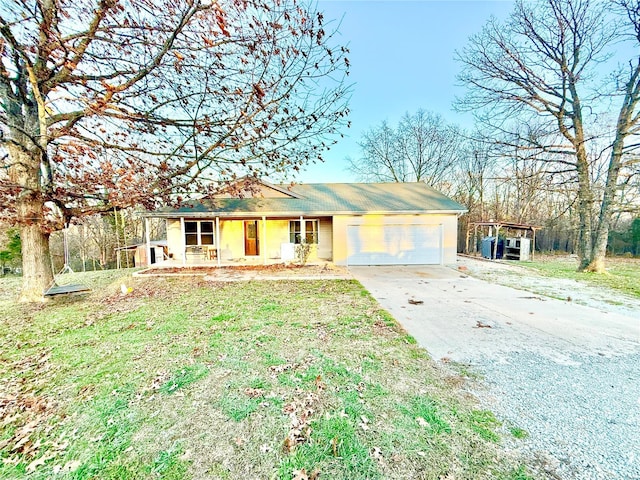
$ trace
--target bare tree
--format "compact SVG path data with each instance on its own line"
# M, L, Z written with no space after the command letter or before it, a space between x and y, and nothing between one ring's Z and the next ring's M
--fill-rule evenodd
M571 180L576 183L577 209L579 219L578 240L579 268L600 271L604 269L604 259L611 209L615 202L620 170L628 157L628 150L636 146L624 142L637 131L640 90L640 55L635 54L625 71L620 72L620 81L611 87L607 97L597 88L601 83L598 77L611 53L615 42L634 41L638 52L638 0L617 2L619 8L615 12L608 8L609 2L582 0L544 0L529 2L518 0L509 20L503 23L492 18L481 32L471 38L468 45L457 57L464 67L459 77L468 88L466 96L457 102L458 108L473 111L484 124L505 132L512 123L544 125L548 134L520 138L518 143L526 142L530 147L546 154L546 160L554 163L558 174L572 173ZM600 158L593 143L600 141L605 133L596 119L609 108L604 98L622 99L618 121L610 136L607 184L600 195L593 174L593 162ZM600 214L596 220L594 213L599 206ZM626 36L632 30L637 36Z
M358 178L364 181L383 182L402 182L409 181L409 174L406 164L398 153L397 136L395 130L384 120L379 126L371 128L363 134L359 144L361 151L361 156L357 160L346 158L349 164L348 169Z
M463 139L457 126L449 124L438 114L420 110L414 114L405 113L396 128L390 127L386 121L366 132L360 141L361 155L357 160L349 159L349 170L361 179L369 181L407 182L414 181L424 182L435 187L444 187L459 160Z
M159 202L178 202L192 191L207 193L240 176L283 175L310 162L319 161L344 123L348 90L343 82L348 69L347 50L334 43L333 34L322 15L301 0L272 2L265 0L190 1L172 0L47 0L11 1L0 4L0 126L4 153L0 162L0 213L20 226L24 255L24 279L21 300L36 300L52 279L49 257L48 235L72 219L138 204L150 207Z

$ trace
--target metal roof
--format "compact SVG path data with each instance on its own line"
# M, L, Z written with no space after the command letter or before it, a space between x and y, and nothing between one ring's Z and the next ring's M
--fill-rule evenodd
M186 202L179 208L164 208L146 215L153 217L193 217L218 216L222 217L299 216L312 216L346 214L412 214L435 213L464 213L468 209L422 182L412 183L345 183L301 184L283 187L283 191L290 191L294 196L287 198L218 198Z
M529 230L533 231L542 229L545 227L535 225L525 224L503 221L481 221L477 222L470 222L468 226L493 226L501 228L507 228L519 230Z

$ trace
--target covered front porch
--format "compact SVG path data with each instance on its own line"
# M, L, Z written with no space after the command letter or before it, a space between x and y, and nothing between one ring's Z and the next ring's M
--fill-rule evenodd
M294 217L290 216L230 217L202 215L196 217L190 216L167 218L167 259L156 264L159 267L229 266L248 265L263 265L300 262L312 263L332 260L332 217Z

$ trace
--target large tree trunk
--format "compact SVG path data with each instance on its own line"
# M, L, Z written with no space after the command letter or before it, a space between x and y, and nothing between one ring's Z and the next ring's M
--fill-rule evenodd
M623 160L625 140L638 122L637 118L634 114L640 98L640 59L632 71L626 86L625 96L618 117L616 128L616 135L612 147L607 177L592 254L589 263L584 269L595 272L604 272L605 268L604 263L612 214L612 210L617 192L618 179ZM638 39L640 42L640 28L636 26L638 34Z
M575 137L573 141L575 147L577 179L578 183L578 215L579 223L577 245L577 252L579 260L579 265L578 270L582 271L587 267L590 262L593 247L592 216L593 211L594 197L589 169L588 155L585 147L584 134L580 106L577 95L577 93L573 92L574 109L578 112L573 119L573 125L575 133Z
M577 253L579 261L578 270L582 271L587 268L591 260L593 251L592 222L593 194L590 183L588 169L584 165L581 169L579 160L578 165L578 223Z
M605 260L612 213L612 208L614 204L618 179L622 158L624 138L619 134L615 140L613 146L611 156L603 198L601 205L599 218L592 251L588 263L584 269L586 271L601 273L605 272Z
M46 229L46 222L44 216L44 203L40 183L40 172L41 154L39 150L35 149L28 151L12 143L8 148L12 161L12 165L9 172L12 182L20 187L15 204L17 221L20 226L23 264L23 284L19 299L23 302L41 301L45 290L53 283L53 275L49 252L49 233Z
M33 224L31 225L25 225L20 228L21 236L23 256L23 282L19 300L25 302L41 301L45 290L53 284L53 275L49 252L49 233L43 232L39 225Z

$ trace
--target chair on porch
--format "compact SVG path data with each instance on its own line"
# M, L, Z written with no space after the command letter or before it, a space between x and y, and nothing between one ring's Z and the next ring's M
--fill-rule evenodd
M207 256L208 260L216 260L217 258L217 248L215 247L209 247L207 251Z

